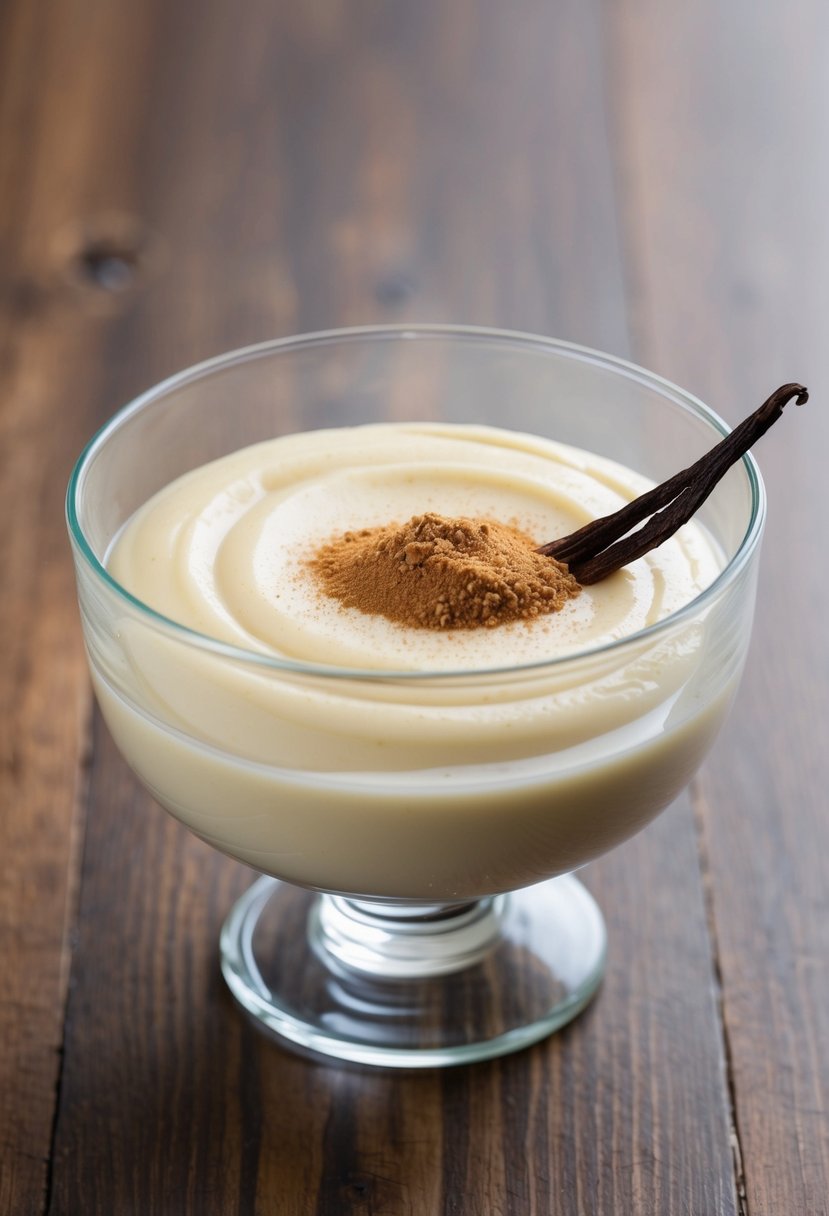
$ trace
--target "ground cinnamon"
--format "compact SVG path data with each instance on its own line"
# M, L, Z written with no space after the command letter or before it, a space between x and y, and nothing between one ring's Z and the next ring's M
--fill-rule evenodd
M345 605L410 626L440 630L492 627L557 611L581 589L562 563L538 553L535 541L517 528L494 521L466 518L448 518L432 513L415 516L402 526L394 524L348 532L322 546L310 561L326 593Z

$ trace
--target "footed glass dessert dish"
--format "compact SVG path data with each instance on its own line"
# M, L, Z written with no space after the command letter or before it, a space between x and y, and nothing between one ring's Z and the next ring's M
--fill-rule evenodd
M602 978L607 937L600 911L572 872L643 827L681 791L709 748L736 688L749 640L764 509L763 486L750 456L734 465L686 528L662 548L579 594L558 613L488 629L417 630L328 600L314 583L307 558L334 534L407 519L424 511L516 521L541 544L566 534L694 461L728 431L710 409L660 378L609 356L538 337L457 327L421 326L340 331L277 341L222 356L171 378L121 410L91 441L71 475L67 508L84 633L98 703L120 751L157 801L201 838L264 874L231 910L221 936L222 971L236 1000L258 1024L302 1050L359 1063L414 1068L480 1060L524 1047L567 1023L590 1001Z

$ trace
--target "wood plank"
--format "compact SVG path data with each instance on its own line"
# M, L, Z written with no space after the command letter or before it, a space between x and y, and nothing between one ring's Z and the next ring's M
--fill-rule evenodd
M56 387L68 376L79 395L88 391L88 376L74 344L79 332L57 300L60 294L19 252L33 195L36 165L29 151L40 120L39 99L30 87L39 57L40 6L18 6L4 13L0 76L2 82L0 251L4 268L0 301L0 509L6 524L0 536L0 633L4 639L0 707L0 955L4 960L0 983L0 1211L40 1211L44 1196L62 1038L63 1003L67 977L67 915L77 863L77 792L89 701L79 637L67 624L74 591L62 520L62 498L70 453L90 426L88 411L56 411Z
M829 511L825 462L829 425L824 403L829 376L824 329L829 301L829 234L825 220L829 93L822 52L829 38L829 11L818 2L799 5L796 20L775 5L701 3L676 10L646 0L614 12L614 68L626 236L638 291L636 355L708 399L732 421L779 382L803 377L813 391L812 403L758 452L771 502L754 640L742 691L729 723L696 788L716 935L747 1211L752 1214L829 1212L829 865L829 824L825 812L829 768L824 741L829 730L829 644L824 623L827 592L824 522Z
M603 114L600 29L593 5L527 2L520 19L501 4L327 5L249 3L242 23L232 5L147 4L136 10L65 0L50 6L46 86L42 94L23 265L51 277L79 239L89 286L71 288L65 345L95 415L168 370L222 348L291 330L374 320L430 317L542 330L625 353L626 315ZM613 955L598 1004L564 1034L516 1058L444 1075L394 1078L309 1064L281 1052L244 1024L221 987L214 956L219 922L247 874L186 835L137 789L101 730L94 743L88 828L51 1182L51 1211L508 1212L734 1212L722 1055L694 836L686 802L590 873L610 921ZM44 402L59 417L63 366L55 361L43 375ZM59 143L70 96L80 149ZM124 270L132 287L122 295L100 289ZM89 416L72 408L72 428L88 426Z
M68 939L79 867L80 805L88 756L87 730L91 706L84 657L73 607L74 585L63 519L63 495L73 456L96 422L91 403L100 386L100 369L109 313L76 274L75 255L83 246L66 242L66 219L85 212L84 190L92 175L90 152L102 175L107 131L124 140L125 124L114 132L96 112L105 61L84 68L64 43L59 57L44 4L5 6L0 41L0 254L3 266L0 306L0 505L4 525L0 538L0 634L4 638L0 707L0 951L4 961L0 984L0 1212L41 1212L48 1185L48 1167L60 1066L68 966ZM124 114L114 99L109 111L115 128Z

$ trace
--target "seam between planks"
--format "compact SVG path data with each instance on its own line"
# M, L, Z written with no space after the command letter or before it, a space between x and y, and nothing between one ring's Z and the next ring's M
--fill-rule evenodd
M81 884L92 766L94 755L94 718L95 710L90 681L86 678L86 708L84 716L84 727L79 740L77 777L74 792L70 831L66 897L64 909L64 933L61 947L59 981L61 996L60 1023L60 1044L58 1048L58 1066L54 1083L54 1096L44 1188L43 1212L47 1216L53 1203L55 1152L60 1113L65 1061L65 1049L70 993L70 985L74 944L79 919Z
M689 788L696 836L705 913L711 949L710 954L714 984L717 1014L725 1072L730 1143L739 1216L750 1216L747 1194L743 1152L738 1118L732 1047L725 1013L723 981L714 899L713 876L705 833L704 810L706 803L699 780L694 780Z
M608 16L607 0L599 0L596 10L598 29L597 41L601 63L601 104L608 161L615 241L618 252L619 269L624 295L623 320L627 348L623 353L624 357L635 361L642 344L639 340L639 301L641 297L641 287L636 272L636 256L629 226L625 221L625 199L628 195L620 151L624 142L624 133L617 117L618 109L614 102L621 88L616 67L612 19Z

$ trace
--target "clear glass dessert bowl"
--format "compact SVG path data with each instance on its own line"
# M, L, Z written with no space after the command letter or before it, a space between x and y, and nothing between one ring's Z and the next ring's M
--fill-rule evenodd
M167 617L118 582L108 567L113 546L136 511L174 479L239 449L290 433L386 421L489 425L555 440L610 459L657 483L711 448L728 430L706 406L656 376L606 355L539 337L458 327L420 326L347 330L276 341L219 357L169 379L125 407L89 443L71 476L67 509L89 665L102 713L123 756L160 804L204 840L264 874L232 909L221 935L222 969L233 994L251 1017L300 1049L349 1061L411 1068L468 1062L514 1051L543 1037L573 1018L596 992L605 966L605 930L600 911L571 872L633 834L673 800L701 762L728 708L746 657L765 500L755 463L747 456L731 469L696 516L718 561L711 583L663 619L555 659L499 663L499 628L487 631L486 667L414 671L402 653L399 667L324 663L234 644Z

